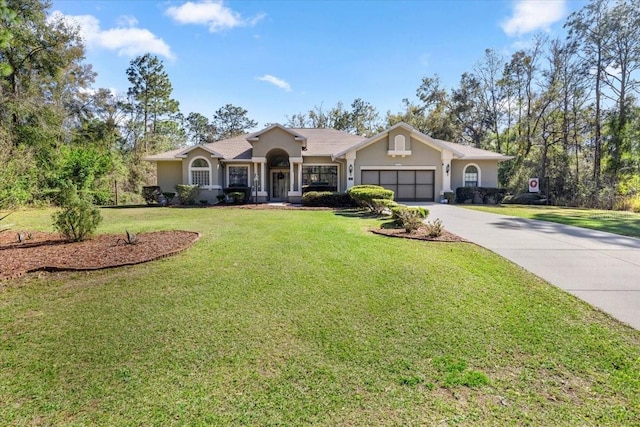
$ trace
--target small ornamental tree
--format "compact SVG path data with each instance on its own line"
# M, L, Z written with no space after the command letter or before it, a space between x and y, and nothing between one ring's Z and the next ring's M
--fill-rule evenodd
M60 194L61 206L61 210L53 214L53 226L58 231L68 240L74 242L83 241L92 236L102 220L101 214L91 201L91 196L85 193L78 192L74 184L67 182L63 187Z
M394 197L394 192L379 186L371 185L358 185L350 188L347 192L359 206L369 209L372 213L378 211L381 204L380 200L386 199L392 201Z

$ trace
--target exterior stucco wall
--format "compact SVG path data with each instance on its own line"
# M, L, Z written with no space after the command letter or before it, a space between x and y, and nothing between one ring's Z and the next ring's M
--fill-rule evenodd
M479 169L479 186L484 187L498 187L498 161L494 160L457 160L453 159L451 163L451 187L454 192L456 188L463 186L464 182L464 170L467 165L476 165Z
M161 187L162 191L167 192L175 192L174 186L178 184L182 184L182 162L178 161L160 161L156 162L157 172L156 174L157 178L157 185Z
M204 158L211 164L210 177L210 181L212 188L200 188L199 192L197 196L197 200L206 200L210 203L216 203L218 194L222 194L220 176L219 170L221 169L218 158L212 158L211 153L201 148L198 147L187 153L187 157L182 160L182 184L189 184L189 166L194 158Z
M302 141L296 141L293 135L279 128L274 128L260 136L258 141L252 143L253 148L252 155L254 157L266 157L269 152L273 149L282 149L291 157L302 157Z
M410 150L413 145L413 141L411 140L409 132L401 128L397 128L390 131L387 141L387 145L389 150L395 150L395 137L398 135L403 135L405 138L405 150Z

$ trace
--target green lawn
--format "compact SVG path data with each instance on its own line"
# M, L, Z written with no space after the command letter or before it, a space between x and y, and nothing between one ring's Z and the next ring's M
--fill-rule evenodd
M478 205L460 205L466 208L525 218L542 220L609 232L634 237L640 237L640 214L631 212L572 208L548 206L500 205L496 206Z
M467 243L433 243L386 238L365 231L379 220L328 211L150 208L105 210L101 233L183 228L204 234L194 247L177 256L137 266L89 273L38 273L0 285L0 425L351 425L504 425L629 426L640 423L640 333L623 325L486 250ZM15 227L50 230L50 211L25 211L12 214Z

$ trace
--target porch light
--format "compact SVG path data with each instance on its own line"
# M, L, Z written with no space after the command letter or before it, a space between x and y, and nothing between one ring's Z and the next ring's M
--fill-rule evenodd
M349 175L351 176L353 172L353 164L350 164L349 167Z
M446 167L446 174L449 175L450 169L450 164L447 164Z

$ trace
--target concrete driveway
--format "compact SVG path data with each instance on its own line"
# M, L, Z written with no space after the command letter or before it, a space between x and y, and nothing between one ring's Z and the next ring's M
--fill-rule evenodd
M476 211L451 205L429 204L429 221L439 217L447 230L488 249L508 259L540 277L637 329L640 329L640 239L543 221L525 219Z

